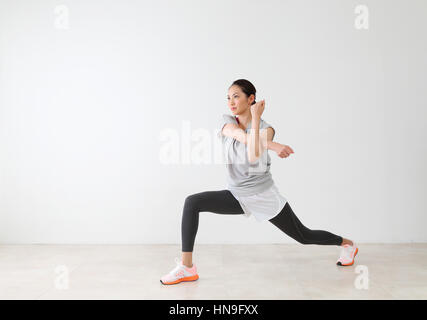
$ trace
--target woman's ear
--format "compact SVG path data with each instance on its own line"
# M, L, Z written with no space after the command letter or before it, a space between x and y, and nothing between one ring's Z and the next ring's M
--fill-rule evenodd
M255 97L252 93L249 97L249 105L250 105L254 104L255 98Z

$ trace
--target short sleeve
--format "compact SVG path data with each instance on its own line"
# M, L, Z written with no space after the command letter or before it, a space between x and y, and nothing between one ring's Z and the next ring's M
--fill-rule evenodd
M235 117L227 114L223 114L221 118L220 117L219 128L220 129L217 136L220 138L222 137L222 130L225 125L229 123L231 123L238 124L238 123Z
M260 126L262 130L263 129L268 129L266 128L271 127L273 130L273 134L272 141L274 138L275 134L275 130L272 125L263 120L262 121L262 125Z

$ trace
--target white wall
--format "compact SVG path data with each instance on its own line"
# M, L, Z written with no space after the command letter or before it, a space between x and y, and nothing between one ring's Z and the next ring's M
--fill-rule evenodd
M180 225L184 199L188 194L225 188L225 165L211 162L207 164L162 164L160 155L165 143L159 139L169 128L181 136L183 124L189 121L193 134L196 129L215 130L223 113L227 113L226 96L228 87L234 79L245 78L253 82L261 98L267 99L264 119L275 126L277 142L290 145L296 153L281 160L271 151L273 179L302 222L312 229L325 229L360 242L426 242L427 217L425 195L427 190L426 145L427 3L423 1L197 1L2 1L0 5L0 243L180 243ZM196 243L295 243L269 222L261 223L239 216L221 216L205 212L201 216ZM369 9L369 29L357 29L355 9L361 3ZM179 148L192 141L181 138Z

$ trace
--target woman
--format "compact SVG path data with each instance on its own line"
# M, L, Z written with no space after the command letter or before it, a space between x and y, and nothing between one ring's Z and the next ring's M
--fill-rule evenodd
M341 254L336 264L342 266L348 266L353 265L358 248L352 241L324 230L312 230L303 225L294 213L286 199L279 192L273 181L270 171L270 158L267 149L275 151L279 157L284 158L295 152L288 146L273 142L275 131L270 125L261 118L266 101L255 102L256 96L256 90L252 83L244 79L240 79L233 82L228 91L228 105L233 115L223 115L222 129L219 133L226 153L227 167L227 190L209 191L193 194L187 197L184 204L181 229L182 237L182 260L175 259L177 266L170 272L160 279L161 283L166 285L179 283L185 281L193 281L199 278L196 267L192 261L192 252L197 231L200 212L211 212L219 214L249 215L253 214L258 221L269 221L289 236L303 244L332 245L342 246Z

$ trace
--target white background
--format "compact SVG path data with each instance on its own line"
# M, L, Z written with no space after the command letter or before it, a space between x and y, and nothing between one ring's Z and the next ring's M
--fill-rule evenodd
M10 1L0 1L0 244L37 243L136 243L181 243L181 216L185 197L194 193L225 188L225 164L163 164L159 156L163 143L158 137L169 128L181 135L183 122L190 121L192 133L195 129L216 130L222 114L227 113L226 96L229 85L238 78L246 78L256 85L259 99L266 98L264 119L276 128L275 141L291 146L296 153L282 160L271 150L273 179L301 221L309 228L327 230L359 242L427 242L426 166L427 72L427 3L423 1L247 1ZM201 212L196 243L295 243L269 222L258 223L255 219ZM361 3L369 8L369 29L355 29L356 7ZM65 5L68 10L68 29L62 29L55 7ZM181 138L178 150L183 151Z

